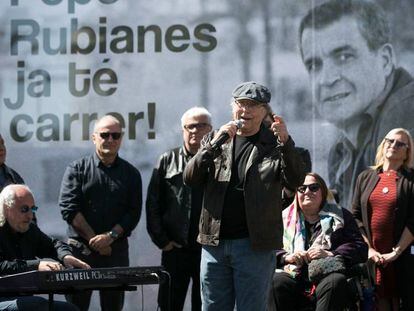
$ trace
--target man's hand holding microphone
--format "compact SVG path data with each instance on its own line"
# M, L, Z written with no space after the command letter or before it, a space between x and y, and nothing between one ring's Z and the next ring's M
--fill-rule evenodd
M215 150L219 149L222 145L230 140L235 136L237 132L243 125L243 121L241 120L233 120L222 126L220 128L215 135L211 141L211 147L214 151Z

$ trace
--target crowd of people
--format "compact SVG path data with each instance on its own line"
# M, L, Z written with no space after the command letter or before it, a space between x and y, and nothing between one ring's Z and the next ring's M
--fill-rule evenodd
M182 310L190 281L192 285L191 304L193 310L232 310L236 304L239 310L299 310L304 306L314 303L316 310L344 310L349 304L348 272L355 264L367 262L374 276L378 310L409 310L413 305L413 274L414 208L413 140L409 132L402 128L393 129L387 133L378 147L375 164L358 176L351 211L339 205L322 177L305 169L306 159L295 146L284 120L275 114L271 123L262 122L268 114L271 94L265 86L252 82L244 82L233 91L231 105L233 120L212 132L211 114L203 107L193 107L182 115L183 145L161 155L149 183L146 202L147 229L154 244L162 250L161 263L171 277L171 288L160 287L158 302L162 310ZM67 243L53 239L41 231L32 218L37 209L32 192L16 172L5 164L6 152L4 140L0 137L1 180L0 207L0 274L5 275L34 270L44 271L77 268L129 266L128 237L140 219L142 200L142 183L139 171L118 155L122 139L122 129L118 120L112 116L105 116L96 122L92 138L96 152L69 165L63 177L59 200L63 219L69 224ZM0 310L48 310L48 302L40 297L25 296L0 298ZM91 290L65 296L68 302L55 302L55 310L88 310ZM124 295L123 291L105 291L100 294L101 310L122 310ZM330 257L343 264L342 268L312 280L312 264ZM282 199L283 192L293 193L292 202L286 205Z
M230 106L232 120L213 131L211 114L203 107L191 107L181 117L182 145L167 151L160 156L150 179L145 203L147 230L152 241L161 250L161 264L171 277L171 286L160 285L158 299L161 310L182 310L191 280L191 310L219 311L234 310L301 310L309 305L318 310L343 310L350 306L350 288L347 280L354 265L365 264L374 282L376 310L414 310L414 199L413 140L402 119L376 124L377 120L390 118L388 111L408 99L411 82L398 82L409 74L394 67L392 48L382 13L375 4L361 0L332 0L312 9L300 25L300 48L303 61L314 82L316 99L326 118L339 125L358 129L348 137L342 137L330 153L338 167L330 189L319 174L311 172L311 159L308 150L296 147L284 119L270 108L271 94L267 87L252 81L239 84L232 92ZM141 174L134 166L119 156L123 135L121 123L113 116L107 115L96 121L92 137L94 153L69 164L63 176L59 198L62 217L68 226L68 240L64 242L51 238L38 228L34 216L37 209L33 194L20 175L6 164L5 140L0 136L0 276L35 270L54 271L71 268L125 267L129 265L128 238L139 222L143 203ZM0 297L0 310L48 310L48 300L34 296ZM54 302L54 310L89 310L92 290L65 295L67 302ZM124 291L100 291L101 310L123 310ZM358 77L364 73L376 75L376 83L369 98L358 94L369 89ZM377 140L375 160L367 164L366 150L368 137L361 132L371 128L370 144ZM339 105L347 105L341 112L349 120L341 124L338 113L332 110ZM344 189L344 179L350 177L356 187ZM353 36L337 36L344 29ZM390 94L399 92L395 85L404 89L399 96ZM356 147L357 152L349 153L349 147ZM381 115L377 115L378 108L385 109Z

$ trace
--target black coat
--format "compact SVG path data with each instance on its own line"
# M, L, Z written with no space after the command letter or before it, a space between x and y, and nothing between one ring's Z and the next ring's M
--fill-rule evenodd
M258 140L255 144L249 156L245 171L244 192L246 219L251 245L254 250L274 250L282 247L283 224L282 219L282 201L281 196L283 186L293 190L303 182L305 175L304 164L294 147L294 143L291 138L284 144L280 144L274 135L269 129L261 127ZM219 242L221 219L226 192L231 179L232 165L233 141L222 145L220 150L212 150L210 142L214 135L214 133L205 136L198 152L189 162L184 171L184 182L191 186L204 186L203 206L200 219L200 233L197 240L204 245L218 246Z
M10 183L15 184L24 184L24 180L23 179L16 171L9 167L5 164L4 163L1 167L0 165L0 169L3 167L6 178ZM0 184L0 191L2 190L2 186Z
M395 215L394 232L393 237L395 245L399 240L405 227L409 229L412 234L414 234L414 170L401 169L397 173L399 178L397 182L397 201L395 211ZM372 238L370 230L370 219L368 213L368 201L371 194L379 180L378 174L381 170L367 169L361 173L358 177L355 188L352 207L352 212L358 225L366 234L370 242L372 242ZM414 253L414 242L398 257L395 263L397 274L397 284L405 302L409 306L406 310L414 310Z
M190 157L186 152L183 146L171 150L161 155L157 165L154 169L152 175L148 188L146 203L147 230L153 242L161 249L165 247L170 241L174 241L184 246L190 245L194 245L196 236L192 237L189 235L190 223L192 219L196 222L196 228L200 216L201 204L192 204L192 189L184 184L183 179L183 171Z
M0 229L0 275L5 275L19 273L38 269L39 264L42 258L54 259L63 262L63 258L67 255L71 255L71 248L64 243L51 238L42 232L35 224L31 224L27 232L21 233L14 233L7 222Z

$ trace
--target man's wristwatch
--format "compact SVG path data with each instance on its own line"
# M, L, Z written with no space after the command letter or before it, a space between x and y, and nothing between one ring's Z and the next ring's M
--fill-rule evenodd
M115 240L119 238L119 233L114 230L112 230L108 232L108 234L111 238Z

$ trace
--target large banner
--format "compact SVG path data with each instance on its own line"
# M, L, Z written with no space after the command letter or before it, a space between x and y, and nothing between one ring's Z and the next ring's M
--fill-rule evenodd
M232 89L241 82L253 80L268 86L272 92L271 106L275 113L282 116L296 145L308 149L312 158L312 170L321 174L338 193L342 204L349 209L356 176L365 167L373 164L376 147L387 132L394 127L414 128L413 88L405 88L402 95L399 89L411 83L410 72L414 72L413 58L414 38L413 29L414 4L409 1L375 1L384 8L391 26L390 42L374 44L380 35L370 34L369 29L379 26L374 23L361 30L361 25L334 16L310 17L299 36L299 25L309 9L323 2L303 0L166 0L150 1L128 0L5 0L0 2L0 132L5 139L8 150L6 163L19 172L34 191L37 203L39 225L47 232L64 238L66 226L61 218L57 200L64 168L72 161L95 150L91 141L94 120L106 114L113 114L122 121L125 134L120 154L142 172L144 200L151 171L161 153L182 143L180 119L183 112L193 106L204 106L212 113L214 128L231 120L230 98ZM145 226L145 212L130 240L131 265L146 265L159 263L159 251L149 240ZM126 310L132 309L139 299L132 295L128 298Z

